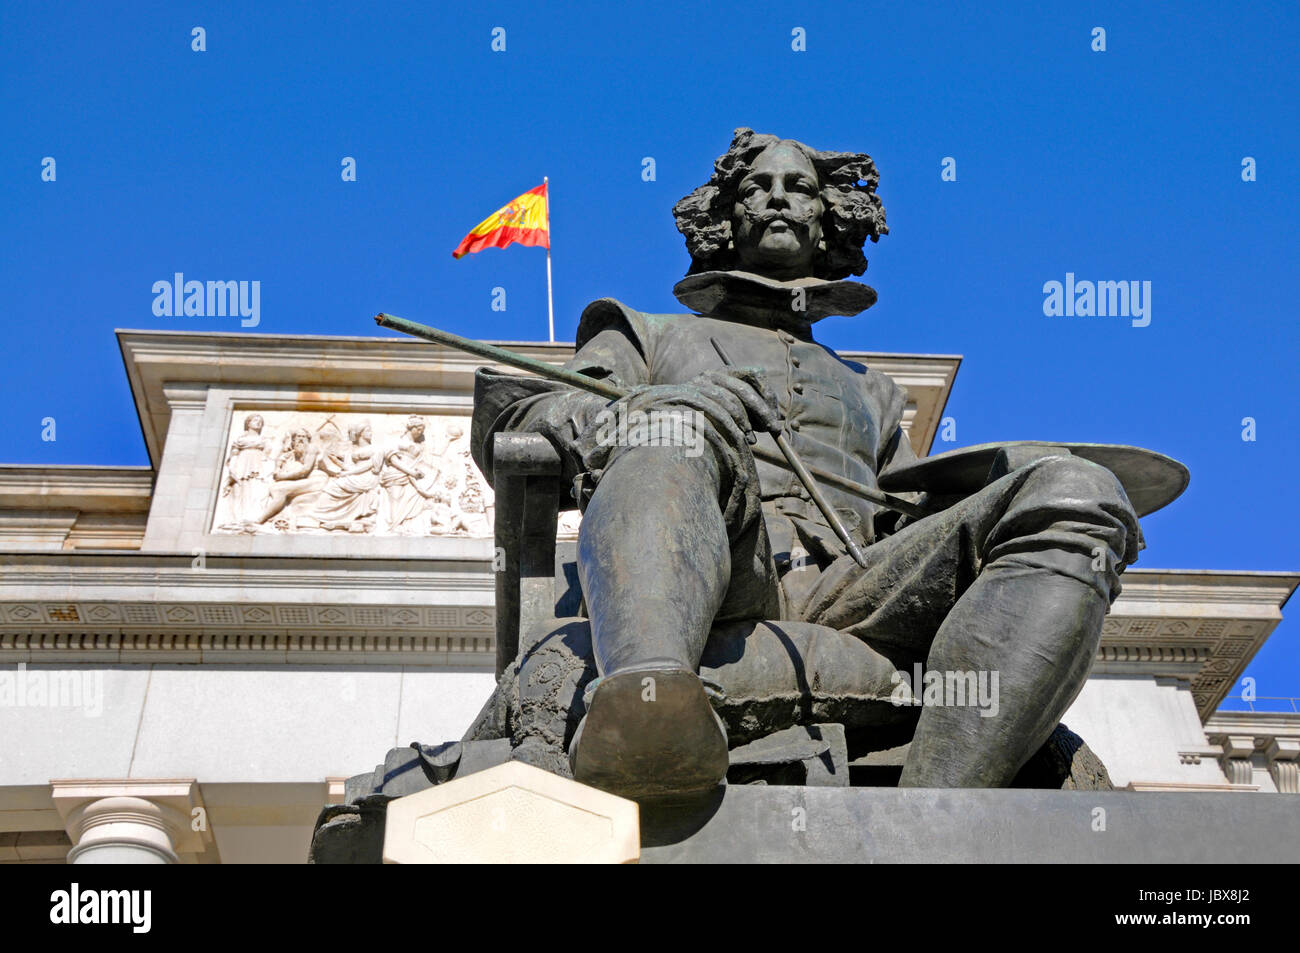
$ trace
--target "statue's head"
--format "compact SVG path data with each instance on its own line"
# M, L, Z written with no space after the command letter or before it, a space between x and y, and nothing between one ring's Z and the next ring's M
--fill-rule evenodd
M798 142L739 128L727 152L715 161L712 179L675 204L674 215L692 258L691 274L707 271L739 269L782 280L804 277L836 279L862 274L868 265L861 249L867 237L874 241L888 232L883 205L875 192L880 178L873 161L865 154L816 151Z
M245 430L259 433L263 430L264 424L263 417L259 414L251 414L246 417L244 422Z

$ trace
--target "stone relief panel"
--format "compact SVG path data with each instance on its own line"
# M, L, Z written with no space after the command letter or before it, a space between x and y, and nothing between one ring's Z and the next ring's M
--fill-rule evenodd
M469 420L467 416L235 410L211 532L222 534L359 534L374 537L493 537L493 492L469 455ZM564 513L559 535L576 535L578 514Z

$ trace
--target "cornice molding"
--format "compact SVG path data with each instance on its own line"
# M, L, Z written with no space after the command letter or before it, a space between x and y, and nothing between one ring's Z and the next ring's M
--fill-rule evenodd
M324 388L384 388L426 394L432 391L472 394L474 371L487 363L480 358L440 345L406 338L125 330L116 332L150 458L156 466L160 464L171 412L163 386L183 384L297 386L309 394ZM954 355L907 355L845 350L837 353L881 370L910 388L915 409L911 422L914 432L909 435L919 454L929 449L961 359ZM492 342L548 363L562 364L573 355L572 343Z
M72 465L32 465L0 464L0 510L43 510L64 508L85 513L148 513L155 473L151 467L123 467Z
M1211 716L1281 619L1281 610L1300 583L1300 573L1157 570L1129 570L1121 578L1123 589L1104 625L1096 673L1103 674L1145 673L1178 677L1187 684L1203 721Z
M0 661L9 662L118 660L123 661L266 661L283 660L430 662L485 665L494 649L494 578L487 560L415 560L345 557L206 556L200 567L188 556L146 553L49 551L9 555L0 588ZM1125 587L1105 625L1093 673L1173 678L1189 687L1203 720L1209 717L1281 617L1280 608L1300 581L1300 574L1132 570L1124 575Z
M1255 738L1255 748L1260 749L1266 748L1270 740L1279 738L1300 740L1300 713L1290 712L1247 712L1219 710L1205 721L1205 734L1218 737L1251 736Z

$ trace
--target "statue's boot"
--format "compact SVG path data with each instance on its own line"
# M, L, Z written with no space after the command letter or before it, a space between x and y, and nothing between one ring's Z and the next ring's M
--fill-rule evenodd
M710 703L705 687L699 676L669 660L655 660L599 678L591 684L587 711L570 745L570 762L575 780L634 800L677 795L688 795L710 791L724 779L728 766L728 743L725 728Z
M689 447L620 447L612 456L586 508L578 543L578 570L591 624L593 655L600 676L569 754L575 779L634 799L703 792L724 780L728 765L727 735L711 705L697 671L710 628L728 589L731 567L728 532L719 503L719 470L713 453L691 456Z
M1084 685L1096 655L1108 602L1095 588L1078 579L1045 570L1033 570L995 562L989 565L948 614L933 643L926 667L932 671L997 673L992 695L996 707L989 709L974 705L924 706L900 779L900 787L1009 787L1022 766L1041 748Z

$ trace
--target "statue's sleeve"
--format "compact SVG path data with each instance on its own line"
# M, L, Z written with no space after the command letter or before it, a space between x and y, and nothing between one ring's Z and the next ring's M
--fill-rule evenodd
M881 473L886 469L904 465L917 459L909 438L901 425L897 425L889 439L883 442L877 473Z
M472 455L489 483L494 483L491 457L493 440L497 432L533 432L545 436L560 453L566 486L585 470L580 438L596 425L596 416L612 402L607 398L539 378L500 373L483 368L476 373L471 442ZM565 368L625 387L649 383L648 367L635 332L630 328L606 327L589 336Z
M882 440L877 462L877 475L888 469L904 465L917 459L906 430L901 426L907 398L906 390L891 382L882 421ZM875 528L878 536L887 536L900 529L910 521L907 516L882 508L875 516ZM922 494L905 492L895 494L912 502L919 502Z
M878 451L876 473L880 474L889 468L899 466L916 459L907 434L902 425L907 403L907 391L883 373L873 372L870 389L875 391L881 409L880 424L881 443Z

